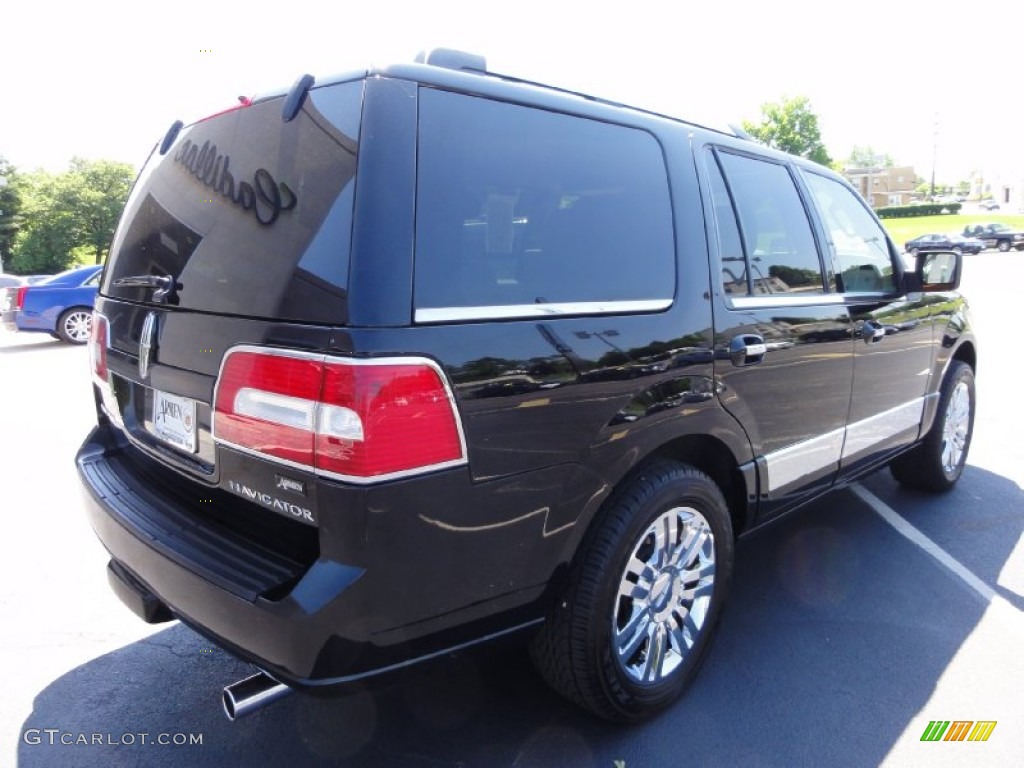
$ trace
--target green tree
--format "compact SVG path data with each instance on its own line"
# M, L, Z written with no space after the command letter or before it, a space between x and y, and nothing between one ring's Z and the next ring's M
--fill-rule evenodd
M866 146L854 145L847 159L846 164L850 166L863 168L870 167L882 167L889 168L895 166L895 162L890 154L877 152L870 146Z
M94 256L94 264L100 264L107 253L116 226L135 176L134 170L130 164L104 160L90 161L74 157L70 167L71 187L70 201L77 223L79 241L76 245L89 248Z
M71 264L71 250L77 245L76 226L67 204L67 190L62 178L43 170L20 176L18 185L22 202L22 221L16 238L11 267L12 271L25 274L58 272Z
M821 139L818 117L813 111L807 97L783 98L780 102L762 104L762 112L760 125L745 120L742 127L754 138L767 146L808 158L828 167L832 162Z
M21 198L16 168L0 155L0 267L7 269L11 263L15 239L20 224Z
M67 172L55 175L42 171L20 177L19 189L22 201L22 220L15 244L12 271L26 273L59 271L68 267L81 257L101 263L106 254L118 219L131 186L134 171L130 165L105 160L91 161L74 157Z

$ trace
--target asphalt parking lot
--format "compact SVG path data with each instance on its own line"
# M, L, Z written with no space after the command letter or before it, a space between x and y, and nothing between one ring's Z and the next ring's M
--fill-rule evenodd
M326 702L296 695L233 724L223 718L219 690L252 671L179 624L148 627L122 607L106 585L104 552L84 520L72 458L93 420L86 352L43 337L0 332L0 463L5 515L0 547L0 650L4 654L5 695L0 698L0 764L31 766L189 765L516 766L918 766L1017 766L1024 754L1024 490L1024 455L1015 327L1018 298L1006 278L1018 274L1024 254L987 252L968 257L964 283L979 334L978 411L968 469L954 492L941 497L905 492L883 471L740 541L733 590L715 647L695 685L677 705L649 724L621 729L594 720L547 691L516 644L482 650L411 671L387 685ZM921 742L921 735L932 720L997 722L986 742Z

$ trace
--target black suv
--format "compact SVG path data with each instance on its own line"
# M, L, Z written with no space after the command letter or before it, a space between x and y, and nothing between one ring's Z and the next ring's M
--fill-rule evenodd
M240 714L289 690L340 685L524 629L539 670L557 691L605 718L634 720L670 704L697 670L726 599L736 536L887 463L901 483L931 490L948 490L963 472L974 416L975 345L965 303L958 293L960 254L922 253L911 273L871 211L843 179L826 168L704 127L593 98L487 73L478 57L441 51L422 62L316 80L304 75L291 90L258 97L187 127L174 125L142 170L121 218L97 300L91 354L98 423L76 458L92 525L111 556L108 575L116 593L147 622L177 618L266 672L225 690L228 714Z
M988 248L996 248L1000 251L1007 252L1012 248L1018 250L1024 250L1024 232L1014 229L1003 223L990 223L967 225L963 231L963 236L978 239Z

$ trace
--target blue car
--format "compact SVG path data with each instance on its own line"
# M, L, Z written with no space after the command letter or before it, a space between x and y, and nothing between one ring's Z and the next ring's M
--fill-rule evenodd
M10 331L46 332L69 343L82 344L88 340L90 334L92 309L98 288L102 266L94 265L67 270L35 285L25 285L4 289L0 307L3 325Z

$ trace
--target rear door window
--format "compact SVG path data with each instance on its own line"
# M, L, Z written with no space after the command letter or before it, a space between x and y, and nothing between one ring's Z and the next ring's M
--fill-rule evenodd
M415 307L418 322L663 309L671 304L675 283L674 237L667 174L660 145L651 134L638 129L427 88L421 89L416 221Z
M731 245L723 250L723 280L726 292L731 295L794 294L823 293L824 285L821 262L808 217L795 183L786 166L766 160L718 150L719 169L709 162L713 197L721 242ZM730 209L734 209L744 250L743 259L739 260L729 214Z

